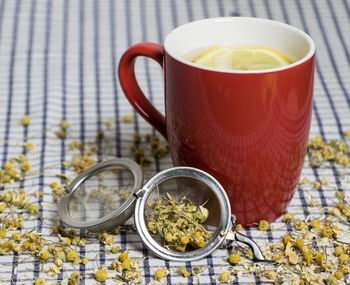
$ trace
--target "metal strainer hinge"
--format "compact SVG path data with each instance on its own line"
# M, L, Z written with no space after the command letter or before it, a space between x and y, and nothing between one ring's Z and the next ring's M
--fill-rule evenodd
M253 252L255 261L267 261L263 255L260 248L256 242L242 233L238 232L234 230L236 218L233 214L231 217L231 229L227 234L225 238L228 241L225 247L227 248L231 247L233 242L235 241L243 243L249 246Z
M138 190L133 194L136 198L139 198L143 196L145 194L146 190L142 188Z

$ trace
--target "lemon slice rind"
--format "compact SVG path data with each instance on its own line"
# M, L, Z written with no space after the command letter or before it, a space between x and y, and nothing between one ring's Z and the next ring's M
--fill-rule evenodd
M195 59L194 63L202 66L220 69L231 70L257 70L279 68L290 64L292 62L281 54L273 49L256 47L228 47L216 46L205 52Z

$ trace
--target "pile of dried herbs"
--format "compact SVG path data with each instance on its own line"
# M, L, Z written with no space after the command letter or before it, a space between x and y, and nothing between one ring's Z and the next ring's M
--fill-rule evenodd
M328 161L333 161L337 164L347 166L349 163L348 150L348 146L344 140L335 140L335 139L328 141L323 141L322 136L318 135L313 138L309 140L307 148L309 157L310 157L309 163L311 167L319 167L324 163Z
M165 248L181 252L188 250L202 248L204 247L211 237L211 233L202 224L208 219L209 211L202 205L198 206L184 196L177 202L170 194L166 193L166 197L159 197L147 205L146 213L147 225L150 234L159 235L163 238Z

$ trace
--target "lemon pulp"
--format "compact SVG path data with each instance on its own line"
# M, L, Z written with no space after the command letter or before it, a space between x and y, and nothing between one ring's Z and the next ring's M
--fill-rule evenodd
M277 51L269 48L253 47L230 47L216 46L203 53L193 61L194 63L203 66L228 70L258 70L276 68L282 67L292 63L288 58Z

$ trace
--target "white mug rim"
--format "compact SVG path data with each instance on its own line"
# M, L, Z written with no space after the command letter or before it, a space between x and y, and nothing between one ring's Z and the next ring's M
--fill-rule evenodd
M311 37L307 33L296 27L285 23L273 20L263 18L253 17L239 17L218 17L201 19L196 21L192 21L184 24L177 27L167 34L164 40L163 46L166 54L178 61L193 68L223 73L246 74L268 73L272 72L276 72L284 70L288 70L300 65L307 61L314 56L316 51L315 44ZM282 67L269 69L257 70L228 70L222 69L203 66L198 65L170 52L168 48L168 40L174 32L177 32L178 30L196 23L202 22L231 21L239 19L252 21L269 22L275 24L290 30L297 34L301 36L308 42L309 46L309 50L305 56L290 64Z

